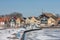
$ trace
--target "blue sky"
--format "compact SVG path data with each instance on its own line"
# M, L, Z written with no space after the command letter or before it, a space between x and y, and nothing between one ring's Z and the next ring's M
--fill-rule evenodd
M49 12L53 13L58 14L60 13L60 0L0 0L0 15L4 15L2 14L6 15L4 14L9 14L13 12L19 12L23 14L23 16L27 17L30 16L39 16L41 13L43 8L43 12Z

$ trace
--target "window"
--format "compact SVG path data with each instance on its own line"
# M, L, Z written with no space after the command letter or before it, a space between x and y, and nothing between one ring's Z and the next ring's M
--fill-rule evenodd
M48 18L44 17L42 18L41 19L41 23L43 24L47 24L47 19Z

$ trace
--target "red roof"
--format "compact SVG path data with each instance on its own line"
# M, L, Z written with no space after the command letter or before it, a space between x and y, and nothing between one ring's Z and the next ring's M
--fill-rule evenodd
M56 20L60 20L60 16L59 18Z
M10 21L8 20L11 18L7 17L2 17L1 19L0 17L0 22Z

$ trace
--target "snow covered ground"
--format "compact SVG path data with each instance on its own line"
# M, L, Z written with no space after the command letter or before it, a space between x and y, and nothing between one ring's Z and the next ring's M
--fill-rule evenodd
M41 29L43 30L38 30L32 31L25 33L24 39L27 40L60 40L60 29ZM24 31L26 29L20 28L18 29L8 29L0 30L0 40L11 40L6 37L13 37L12 34ZM20 39L15 39L18 40ZM20 36L21 38L21 35Z
M12 34L15 33L16 33L20 30L18 29L3 29L5 30L0 30L0 40L11 40L6 37L13 37Z
M44 29L42 30L38 30L27 32L25 33L24 40L60 40L60 29Z

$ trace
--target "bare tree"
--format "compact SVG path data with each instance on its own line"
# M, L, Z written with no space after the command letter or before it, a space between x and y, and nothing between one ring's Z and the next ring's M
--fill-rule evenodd
M15 17L23 17L22 14L23 13L14 12L9 15L11 17L17 16Z

